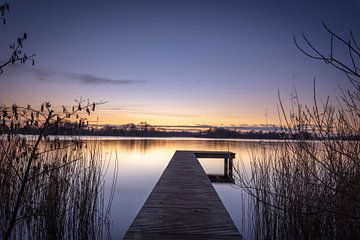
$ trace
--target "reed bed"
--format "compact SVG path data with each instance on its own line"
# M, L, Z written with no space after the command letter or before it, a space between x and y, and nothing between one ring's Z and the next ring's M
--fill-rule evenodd
M306 107L304 112L298 103L296 112L291 112L291 116L284 127L284 131L296 136L295 140L286 139L275 145L264 144L261 150L250 149L251 165L249 170L237 168L237 182L250 196L252 216L252 231L251 236L255 239L360 239L360 141L356 140L359 135L359 109L350 107L338 109L326 104L318 107L315 99L315 105L311 110ZM312 140L307 139L310 135Z
M297 48L307 56L314 60L321 61L333 67L345 76L349 83L346 88L340 87L341 95L333 98L320 98L316 92L315 79L313 90L313 103L309 105L302 105L295 88L292 95L291 106L287 108L283 106L279 93L279 113L283 134L292 137L275 146L264 145L261 151L250 149L251 165L249 170L237 168L237 182L250 196L252 216L252 238L257 239L360 239L360 78L359 69L360 49L357 41L352 32L348 41L330 29L327 25L323 24L324 30L329 36L329 51L325 52L313 44L305 34L301 34L302 43L294 36L294 42Z
M343 148L355 150L359 148L359 142L341 142L331 143L311 142L285 141L276 146L264 146L261 151L251 153L252 158L250 173L245 174L242 170L238 183L250 196L252 216L252 231L250 235L254 239L360 239L360 189L359 185L360 179L360 174L358 162L354 162L350 156L345 156L334 149L332 144L341 144Z
M34 160L32 164L23 194L20 199L19 209L16 215L16 223L10 234L10 239L104 239L109 238L110 215L111 197L115 187L111 187L110 199L104 199L104 188L105 184L104 175L109 163L102 153L101 146L98 141L90 141L85 143L75 139L71 141L58 139L52 140L45 137L38 146ZM9 227L9 222L12 216L23 180L22 175L29 162L29 156L36 142L34 138L16 135L0 138L0 234L4 237ZM116 185L117 166L115 162L115 167L112 185Z

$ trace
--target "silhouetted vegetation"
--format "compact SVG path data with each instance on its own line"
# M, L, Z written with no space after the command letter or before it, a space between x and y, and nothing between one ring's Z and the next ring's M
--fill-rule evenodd
M12 64L19 63L23 64L29 61L34 65L35 61L34 60L35 55L34 54L28 55L23 51L23 44L25 40L26 40L28 36L27 33L24 33L16 39L16 42L10 44L10 55L8 59L4 62L0 64L0 74L4 73L4 68L9 65ZM0 20L1 24L5 25L7 21L6 20L6 14L10 9L10 5L7 3L2 3L4 4L0 4Z
M92 103L80 99L76 104L70 108L63 106L61 112L56 112L48 102L41 105L38 109L31 106L19 106L15 104L11 106L1 105L0 112L0 238L5 240L10 239L103 239L108 237L110 203L106 207L104 200L104 181L103 177L105 160L98 142L85 143L75 138L71 140L50 139L49 134L57 129L63 128L68 123L75 124L80 128L87 122L86 115L90 115L98 104L102 104L104 102ZM0 75L8 65L18 63L23 64L29 61L34 65L34 55L28 55L23 52L23 44L28 35L24 32L10 47L11 52L9 58L0 64ZM6 24L6 14L10 8L9 4L3 2L0 6L0 16L1 24ZM37 135L29 136L24 136L21 131L30 130ZM111 201L114 188L112 186L110 196Z
M150 127L145 129L140 125L131 124L123 126L106 126L99 128L86 125L78 126L78 124L71 123L67 123L62 126L50 129L49 133L52 135L71 135L94 136L115 136L138 137L186 137L209 138L218 138L260 139L278 139L291 138L291 136L280 132L270 131L239 131L223 128L216 127L201 131L171 131L159 129L148 125ZM38 129L31 126L23 126L25 127L16 129L16 132L20 134L38 134ZM11 130L8 128L2 128L4 132Z
M142 123L138 124L130 124L119 126L115 126L107 125L100 127L94 125L90 125L85 121L80 123L66 122L59 126L49 128L47 132L51 135L68 135L75 136L73 135L90 136L112 136L135 137L183 137L206 138L240 139L301 139L316 140L321 137L305 131L297 132L288 132L283 129L268 131L258 130L242 131L218 127L214 127L204 130L191 131L187 130L176 131L166 130ZM19 134L30 135L35 135L39 133L39 130L33 126L29 125L24 126L16 129L15 132ZM341 139L354 140L360 140L360 135L348 135L346 136L341 136ZM320 136L330 139L338 139L340 136ZM5 126L0 126L4 132L10 131L10 128Z
M352 83L353 88L343 92L341 99L337 105L331 105L329 97L325 102L319 103L314 83L314 106L305 106L301 104L297 96L295 96L293 110L288 113L281 103L283 127L288 134L300 134L307 131L318 141L308 141L307 137L301 137L293 141L284 141L277 147L269 148L265 147L259 152L252 151L251 169L250 173L238 168L239 178L237 183L248 192L251 197L253 216L254 239L360 239L360 145L359 138L349 141L349 136L360 136L360 77L359 72L360 48L351 32L351 41L346 41L324 25L325 30L330 34L330 50L328 55L320 52L308 39L304 34L302 36L306 47L300 47L299 42L295 39L296 46L309 57L320 60L335 67L345 74ZM348 52L348 60L342 60L345 56L336 56L333 48L335 41L343 45L343 52Z
M0 227L1 238L6 239L14 238L45 239L101 239L105 237L109 211L104 207L103 190L103 181L102 177L104 160L102 156L100 147L96 141L91 145L85 144L75 137L72 141L56 138L52 140L49 137L49 131L62 125L65 119L71 120L80 125L87 120L81 114L82 110L89 113L95 110L95 106L102 103L91 103L81 100L69 110L64 106L61 114L54 111L49 103L42 104L38 110L29 105L25 107L14 105L10 107L0 106L0 120L4 129L8 129L6 133L0 131ZM25 126L30 126L37 130L37 135L28 137L24 135L17 134L17 129Z

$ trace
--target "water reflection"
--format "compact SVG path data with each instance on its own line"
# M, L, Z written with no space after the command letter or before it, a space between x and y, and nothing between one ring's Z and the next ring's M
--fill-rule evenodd
M236 153L236 158L234 161L234 167L239 166L239 159L243 163L241 166L247 168L249 161L249 149L255 151L259 150L266 145L276 144L276 142L215 140L193 139L168 139L104 138L100 140L103 151L113 159L117 159L119 166L118 179L111 211L112 223L111 234L113 239L121 239L124 235L133 220L140 209L168 163L176 150L222 151L230 151ZM245 205L243 193L237 189L231 184L216 184L215 182L214 186L224 204L241 233L247 230L245 229L247 219L243 217ZM224 175L224 159L200 159L201 164L209 175ZM113 162L110 162L105 178L110 184L112 176L110 171L115 166Z

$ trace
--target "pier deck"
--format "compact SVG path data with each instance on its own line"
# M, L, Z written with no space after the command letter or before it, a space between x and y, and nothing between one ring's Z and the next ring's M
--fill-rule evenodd
M225 152L193 151L176 151L174 155L157 183L125 235L124 239L241 239L241 236L211 183L208 177L196 157L213 158L224 158L232 161L235 155L234 153Z

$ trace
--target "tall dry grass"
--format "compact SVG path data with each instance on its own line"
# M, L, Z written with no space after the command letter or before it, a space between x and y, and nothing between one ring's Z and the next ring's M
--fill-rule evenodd
M296 94L290 111L286 110L280 99L280 108L283 131L289 135L297 137L293 140L285 140L275 146L264 146L261 151L251 151L251 168L249 172L244 169L238 169L238 183L250 196L252 216L252 235L254 239L360 239L360 78L358 65L360 57L360 49L352 36L353 43L345 41L324 25L331 38L331 52L328 57L316 49L307 38L303 35L305 42L310 49L311 53L301 49L309 57L324 61L338 69L348 77L352 85L347 91L343 91L341 96L332 105L330 97L320 102L314 83L313 106L303 105ZM333 55L333 43L336 39L343 45L350 54L350 65L347 65Z
M320 141L305 142L291 141L285 141L274 146L266 146L260 151L251 153L251 170L247 178L242 171L240 184L251 197L252 217L252 235L254 239L356 239L360 237L360 189L359 185L360 171L358 163L340 153L329 143L324 144ZM341 148L354 149L359 147L359 142L344 142Z
M94 103L80 99L69 111L67 107L62 106L62 112L55 111L49 102L42 104L39 109L35 109L30 106L22 107L15 104L10 107L0 105L0 119L2 123L0 129L0 172L0 239L102 239L106 237L109 218L109 211L116 181L117 167L116 160L109 204L104 202L104 175L109 163L102 153L100 141L82 142L78 137L70 140L56 138L50 139L49 134L55 132L60 127L64 127L69 122L76 123L79 129L86 126L88 122L82 111L89 115L95 110L95 106L104 102ZM17 134L19 128L25 129L35 129L37 135L31 136Z
M36 159L32 165L27 183L16 219L16 224L11 233L11 239L101 239L108 238L109 216L108 202L104 200L104 172L108 164L101 151L101 147L97 141L93 141L84 143L77 140L70 141L57 139L53 140L46 139L39 146ZM22 182L21 173L25 169L28 162L28 153L35 140L24 136L13 136L9 138L1 138L0 165L0 230L2 235L6 232Z

